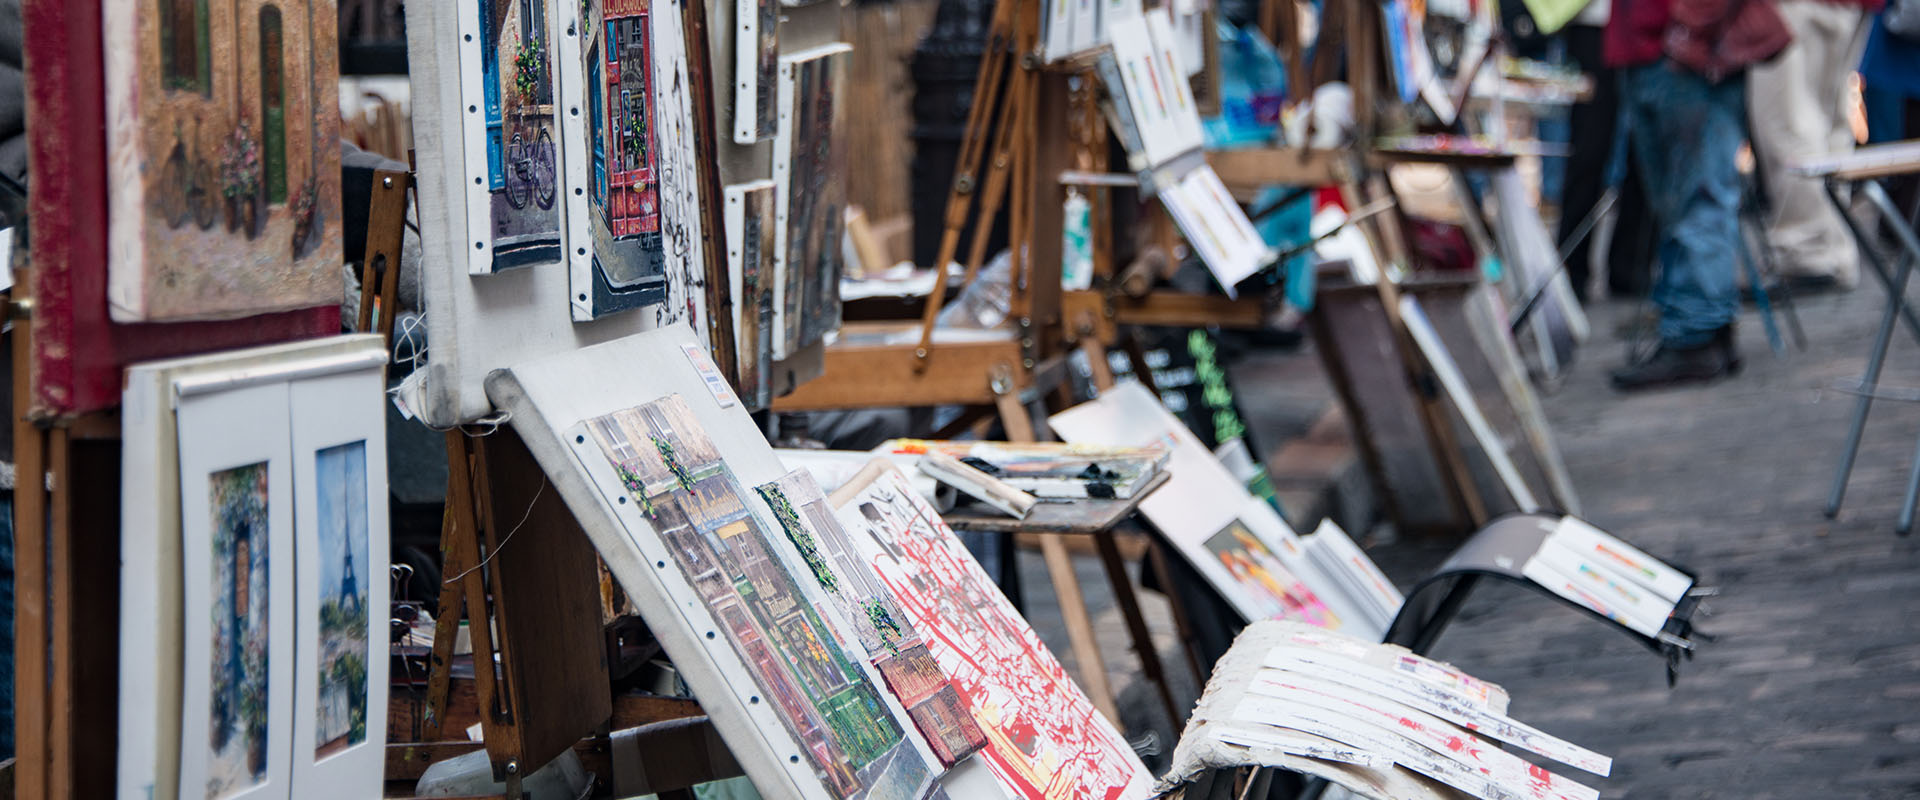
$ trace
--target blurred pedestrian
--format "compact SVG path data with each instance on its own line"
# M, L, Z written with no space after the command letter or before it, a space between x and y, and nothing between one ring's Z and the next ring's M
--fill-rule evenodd
M1614 372L1613 385L1624 390L1715 379L1739 368L1732 327L1738 305L1734 261L1740 244L1737 214L1742 189L1734 158L1745 135L1745 73L1748 67L1778 53L1791 38L1768 0L1617 0L1605 33L1606 62L1623 70L1622 102L1633 156L1642 172L1646 198L1660 232L1659 257L1662 269L1652 295L1659 312L1659 344L1650 357Z
M1881 7L1885 0L1774 0L1774 4L1793 36L1793 42L1774 61L1753 66L1748 81L1751 139L1767 202L1766 236L1776 270L1793 290L1850 289L1858 282L1859 253L1843 219L1827 198L1822 180L1789 174L1790 165L1803 159L1852 152L1855 142L1851 121L1851 80L1867 42L1869 16Z
M1573 106L1569 119L1570 136L1561 199L1558 241L1567 242L1596 205L1609 183L1608 171L1619 131L1621 77L1603 58L1604 30L1610 16L1612 0L1591 0L1562 32L1568 54L1579 68L1594 81L1591 96ZM1610 242L1606 247L1608 292L1611 296L1637 296L1647 294L1653 257L1655 236L1637 169L1629 158L1619 190L1622 202L1616 202ZM1578 298L1586 302L1592 279L1591 256L1604 230L1596 227L1570 251L1566 262L1569 279Z
M1868 126L1868 143L1881 143L1920 138L1920 0L1894 0L1874 21L1859 69ZM1888 181L1888 187L1897 205L1911 217L1916 203L1920 203L1920 181L1910 175Z

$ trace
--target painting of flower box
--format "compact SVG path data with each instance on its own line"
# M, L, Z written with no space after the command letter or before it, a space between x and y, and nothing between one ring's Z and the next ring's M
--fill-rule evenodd
M106 0L104 14L108 156L108 298L112 318L120 322L226 319L333 304L341 300L340 126L335 28L338 12L334 0Z

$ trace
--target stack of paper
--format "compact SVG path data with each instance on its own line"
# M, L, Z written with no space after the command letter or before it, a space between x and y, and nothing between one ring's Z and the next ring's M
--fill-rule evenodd
M1694 579L1585 522L1566 515L1523 568L1523 575L1549 590L1645 636L1657 638L1675 607L1693 586Z
M1106 447L1052 443L1026 443L900 439L883 443L875 452L891 456L924 456L938 453L963 461L1013 487L1041 498L1076 499L1130 499L1160 475L1169 455L1164 447Z
M1404 600L1403 596L1371 560L1338 525L1325 519L1313 534L1301 538L1301 542L1308 559L1325 579L1323 594L1339 593L1371 628L1384 634L1390 627Z
M1394 646L1369 644L1338 634L1294 623L1264 622L1248 627L1218 667L1176 753L1170 780L1178 780L1199 768L1228 766L1237 755L1244 763L1273 765L1318 775L1368 797L1445 797L1451 790L1482 798L1542 800L1595 800L1598 791L1506 752L1500 743L1605 777L1611 770L1610 758L1552 736L1506 716L1508 698L1504 689Z

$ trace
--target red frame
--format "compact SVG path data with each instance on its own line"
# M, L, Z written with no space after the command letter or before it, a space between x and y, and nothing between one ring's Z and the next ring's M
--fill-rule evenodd
M117 407L121 403L124 369L131 363L335 334L342 330L338 304L218 322L118 324L110 320L107 303L107 158L101 3L66 0L23 0L30 175L29 190L31 268L26 276L35 302L32 315L31 407L21 411L36 418L69 416Z

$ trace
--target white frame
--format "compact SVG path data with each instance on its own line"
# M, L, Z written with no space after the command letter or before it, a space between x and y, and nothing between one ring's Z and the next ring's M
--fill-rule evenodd
M366 370L299 381L291 385L291 437L294 466L295 529L298 535L296 625L302 647L297 647L293 720L293 797L323 800L339 797L377 797L382 790L385 759L388 684L387 621L391 615L389 591L392 579L382 567L389 563L388 488L383 376L380 370ZM363 614L368 633L366 730L363 742L321 759L314 758L318 699L319 565L321 554L318 508L325 499L317 497L318 457L320 450L357 442L364 445L367 534Z
M294 602L293 467L288 384L275 382L179 398L177 412L183 557L182 706L180 796L206 797L210 755L207 748L211 729L211 688L207 683L212 667L210 610L215 579L210 556L212 518L206 494L208 477L217 471L264 462L268 470L267 597L267 765L263 780L253 787L223 794L222 800L287 797L291 790L292 688L287 680L273 680L295 662Z
M737 144L754 144L769 135L759 130L760 117L764 113L759 104L760 41L759 8L761 3L773 0L736 0L735 17L737 24L735 41L733 123L732 140ZM776 37L775 53L777 58L778 49ZM779 18L776 5L776 27ZM776 81L779 72L776 65Z

